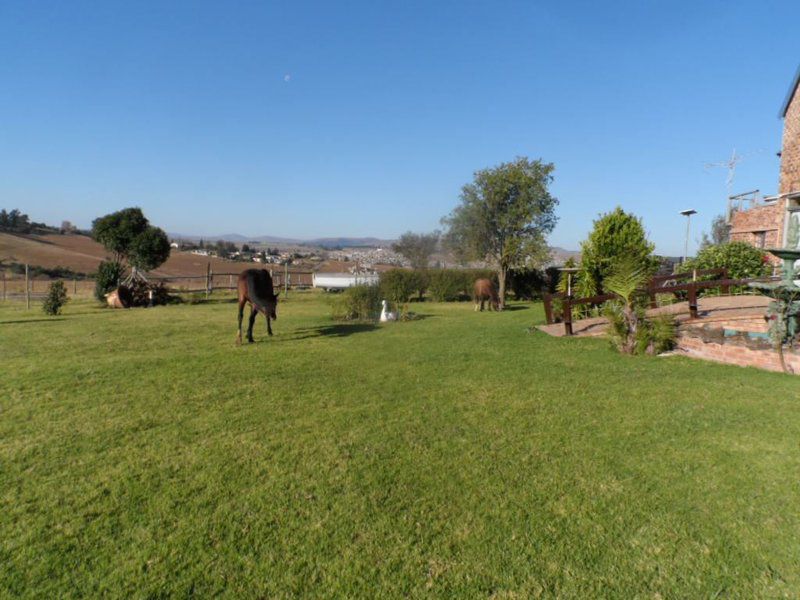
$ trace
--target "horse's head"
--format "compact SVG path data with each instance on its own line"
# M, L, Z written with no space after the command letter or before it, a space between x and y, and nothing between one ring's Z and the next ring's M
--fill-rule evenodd
M277 320L277 315L276 311L279 293L273 295L265 301L266 308L265 312L268 317L273 320Z

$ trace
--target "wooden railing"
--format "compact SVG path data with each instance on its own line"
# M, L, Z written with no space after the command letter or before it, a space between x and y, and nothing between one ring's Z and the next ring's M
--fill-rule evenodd
M680 283L673 285L662 285L667 281L685 279L685 273L668 276L659 276L653 279L643 291L649 298L651 307L656 308L656 294L675 294L686 292L690 317L695 320L698 316L698 291L704 289L719 288L723 294L728 294L732 286L744 286L752 282L763 281L774 281L780 279L776 276L741 279L727 279L727 269L713 269L687 274L694 279L686 283ZM562 303L562 321L564 325L566 335L573 335L573 307L582 304L599 305L618 296L611 294L605 294L581 298L570 297L563 293L544 294L543 299L546 320L548 324L556 323L553 312L553 299L560 299ZM706 280L697 280L697 276L724 275L722 279Z

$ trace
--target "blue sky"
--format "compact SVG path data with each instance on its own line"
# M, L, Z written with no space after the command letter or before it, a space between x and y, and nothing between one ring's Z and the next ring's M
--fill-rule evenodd
M154 223L170 231L209 235L232 232L311 238L337 235L394 237L406 230L429 231L457 204L459 191L475 170L523 155L554 162L560 221L550 243L576 249L597 215L618 205L641 216L660 253L681 254L685 222L676 212L689 206L700 210L692 238L725 208L725 169L706 169L703 164L727 159L734 147L745 157L738 168L733 191L777 190L781 126L778 110L800 60L796 39L800 2L374 2L11 2L0 4L0 207L18 207L36 220L57 223L66 218L85 227L99 214L139 204Z

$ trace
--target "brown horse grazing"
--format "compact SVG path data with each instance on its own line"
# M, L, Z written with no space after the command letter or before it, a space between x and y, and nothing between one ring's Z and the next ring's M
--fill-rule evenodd
M250 343L254 342L252 331L258 311L266 316L268 335L272 337L271 320L277 320L276 309L278 294L275 294L272 279L270 273L263 269L248 269L239 274L237 285L238 291L238 329L237 344L241 344L242 338L242 325L244 306L248 301L252 305L247 334L247 339Z
M475 281L474 288L473 298L475 302L475 311L484 311L484 302L489 301L489 308L496 311L500 310L497 290L491 280L487 279L479 279Z

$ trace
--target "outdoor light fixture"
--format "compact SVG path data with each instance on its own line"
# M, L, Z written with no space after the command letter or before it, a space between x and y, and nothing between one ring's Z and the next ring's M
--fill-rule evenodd
M688 247L690 232L690 225L691 215L698 213L695 209L688 209L680 211L679 215L680 214L687 217L687 222L685 242L682 264L686 262L688 254Z

